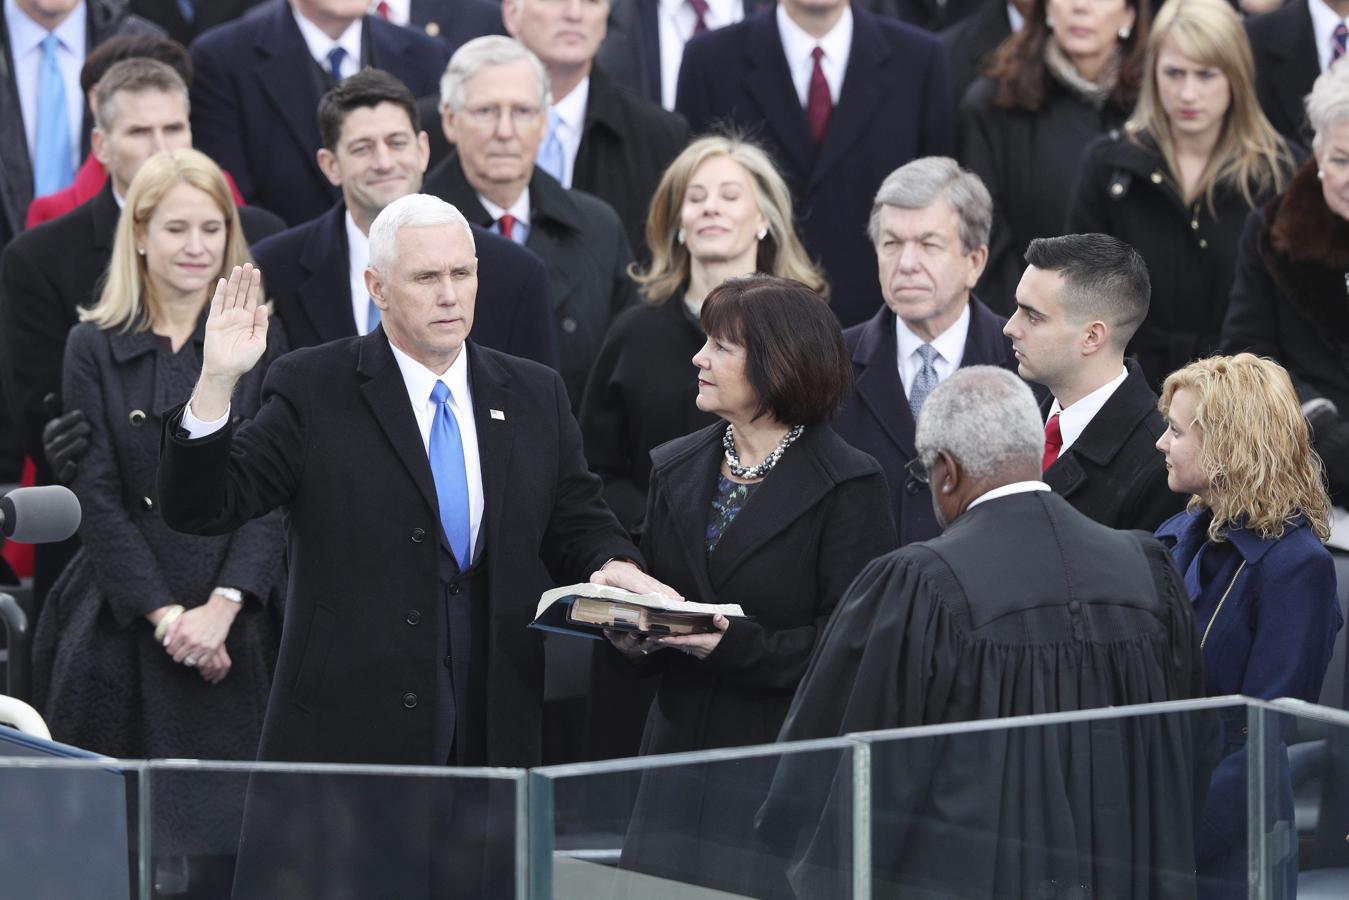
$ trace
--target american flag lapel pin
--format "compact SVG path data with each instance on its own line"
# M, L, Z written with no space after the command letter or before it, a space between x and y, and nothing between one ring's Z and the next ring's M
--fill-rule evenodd
M490 417L494 420L505 421L505 415L503 411L496 409L489 409Z

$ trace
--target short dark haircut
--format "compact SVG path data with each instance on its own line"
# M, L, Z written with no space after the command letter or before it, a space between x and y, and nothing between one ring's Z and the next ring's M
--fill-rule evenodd
M1060 273L1065 278L1061 301L1067 315L1079 322L1098 320L1108 323L1117 345L1127 344L1147 316L1150 302L1150 280L1146 262L1132 246L1112 236L1092 232L1031 240L1025 255L1026 262L1039 269Z
M95 47L86 57L80 73L80 84L82 92L87 95L114 64L128 59L143 58L159 61L173 69L187 86L191 84L194 72L190 58L184 47L177 42L159 36L142 34L112 37Z
M786 425L814 425L834 415L852 386L852 369L842 338L840 324L821 295L797 281L762 274L725 280L706 297L701 308L700 323L706 335L744 346L746 354L746 376L761 401L755 417L768 413Z
M420 132L420 122L415 99L409 89L396 77L382 70L368 67L343 80L322 96L318 108L318 119L322 145L331 152L336 151L345 118L355 109L370 108L386 103L401 107L407 114L414 134Z

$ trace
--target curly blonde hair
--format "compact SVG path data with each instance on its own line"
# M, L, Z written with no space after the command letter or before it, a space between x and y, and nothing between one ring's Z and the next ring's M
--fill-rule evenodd
M738 136L708 135L695 140L684 149L665 171L650 203L646 232L652 258L648 266L631 265L629 272L647 303L656 306L663 304L689 282L692 260L687 248L677 240L681 211L689 183L698 168L710 158L725 156L740 164L749 174L756 202L768 225L768 234L759 243L755 270L761 273L798 281L827 298L829 287L819 269L810 259L796 233L790 192L765 150Z
M1304 516L1323 543L1329 537L1330 505L1322 459L1312 450L1310 431L1286 369L1271 360L1246 353L1231 356L1216 356L1194 362L1166 377L1159 402L1161 414L1167 416L1177 390L1190 390L1196 399L1194 424L1201 438L1198 464L1209 482L1205 498L1192 497L1187 508L1194 514L1208 507L1214 516L1207 532L1214 541L1224 540L1223 531L1242 527L1266 539L1282 537L1286 529Z

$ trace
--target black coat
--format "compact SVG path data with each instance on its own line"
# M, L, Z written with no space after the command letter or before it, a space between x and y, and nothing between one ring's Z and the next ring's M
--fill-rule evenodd
M1286 368L1302 403L1324 397L1338 407L1338 418L1315 428L1315 447L1323 458L1336 500L1342 503L1349 486L1349 293L1343 275L1349 268L1349 223L1333 214L1324 203L1313 159L1294 176L1285 191L1251 214L1241 238L1231 303L1222 331L1222 350L1226 353L1248 351L1274 359Z
M702 660L670 650L657 651L648 661L660 670L660 682L643 737L642 754L697 750L773 742L817 641L843 591L870 560L896 547L896 536L885 499L884 478L875 460L842 441L827 425L810 426L761 483L709 554L704 541L723 456L721 441L726 425L719 423L655 449L643 547L653 574L694 601L740 604L750 619L735 619L715 650ZM742 765L653 770L643 780L622 856L623 867L754 896L772 896L782 876L757 856L752 820L776 760L758 759Z
M33 173L14 72L14 64L4 15L0 12L0 249L23 229L28 206L33 198ZM156 26L128 12L126 0L87 0L87 52L111 37L122 35L153 35L163 33ZM87 155L92 123L86 115L80 135L82 146L80 159ZM83 111L86 105L82 101L79 105Z
M957 107L970 86L981 73L981 69L991 54L1011 33L1006 0L986 0L981 7L967 17L941 31L940 38L948 57L954 102Z
M874 249L865 232L876 189L893 170L917 157L951 153L953 118L945 57L936 38L926 32L854 6L853 41L840 99L832 113L825 139L817 151L785 58L773 8L736 24L697 36L686 45L677 98L677 109L686 116L693 134L700 134L726 120L755 137L767 148L794 197L799 231L808 252L821 262L832 291L831 306L845 328L868 318L881 302Z
M717 418L696 408L697 380L692 360L706 339L696 319L678 295L657 306L643 304L623 312L615 320L597 356L580 410L579 421L591 469L604 479L606 501L624 525L634 530L644 513L651 469L650 452L657 446L712 424Z
M689 141L689 129L682 117L620 90L598 66L591 70L589 92L581 140L573 172L572 187L592 194L610 205L617 213L626 231L630 246L637 252L646 245L645 230L650 202L664 171Z
M1128 352L1137 358L1149 384L1157 391L1167 374L1215 351L1230 296L1240 235L1252 207L1235 187L1221 185L1215 190L1212 210L1202 195L1186 207L1160 153L1148 136L1132 141L1116 129L1092 142L1086 149L1064 229L1067 233L1106 233L1136 248L1147 263L1151 284L1151 300L1146 320L1129 344ZM1257 206L1269 198L1269 193L1257 196Z
M36 463L38 484L53 484L53 476L42 449L41 432L49 416L42 399L49 393L61 395L62 361L68 333L78 323L78 309L97 301L100 282L109 263L119 214L110 181L99 194L73 211L20 234L0 255L0 380L27 453ZM66 542L38 545L35 558L34 595L40 600L77 548L75 539ZM262 209L243 207L238 210L245 237L252 242L283 229L284 222Z
M934 515L929 487L909 477L905 467L916 455L914 440L915 423L899 373L895 314L883 305L868 322L844 330L844 341L853 365L855 387L833 423L840 437L874 457L883 469L901 545L934 537L941 532ZM1010 341L1001 331L1007 321L989 310L979 299L971 296L971 319L961 366L992 365L1016 371L1017 366Z
M564 189L554 178L536 168L530 182L531 223L525 246L544 260L557 328L560 370L574 410L579 409L589 371L613 317L636 301L635 287L626 270L633 256L618 218L610 206L584 192ZM464 174L456 154L451 156L429 173L423 190L447 201L460 210L469 222L489 229L495 223Z
M960 107L957 143L959 160L982 179L992 195L994 214L987 267L977 286L980 295L993 310L1006 316L1015 311L1015 291L1025 267L1024 252L1031 239L1061 235L1068 214L1069 192L1077 176L1084 147L1099 135L1122 125L1126 113L1108 104L1100 109L1063 87L1047 71L1043 104L1037 112L995 107L996 82L980 76L968 90Z
M409 11L409 26L443 42L451 53L464 43L480 36L506 34L499 5L488 0L411 0Z
M65 397L89 417L91 446L72 486L82 505L82 549L50 592L39 619L34 647L34 700L59 741L119 758L199 758L254 760L279 643L283 578L281 517L276 513L244 523L233 533L201 538L176 532L160 516L156 484L162 414L190 393L200 370L204 326L175 354L156 334L104 331L87 322L71 331L64 369ZM239 588L246 597L224 643L233 665L222 682L211 686L195 670L174 662L157 640L145 615L165 605L201 606L217 586ZM164 826L168 853L230 853L235 846L242 809L237 785L170 779L154 797L155 816ZM234 394L233 412L237 419L256 414L264 371L285 347L279 329L269 334L269 352Z
M1157 398L1136 362L1127 361L1128 375L1078 437L1044 473L1044 481L1077 510L1100 523L1116 529L1152 531L1184 507L1189 495L1174 493L1168 487L1164 458L1155 445L1166 426L1157 408ZM1053 400L1049 397L1042 406L1042 414L1047 416Z
M195 14L190 22L184 18L178 0L128 0L131 12L161 27L172 40L186 46L199 34L212 27L240 17L263 0L197 0L194 5Z
M191 87L191 120L195 144L230 172L245 199L275 212L293 226L322 215L340 196L340 190L328 182L317 166L316 154L321 145L316 109L328 77L312 59L286 0L271 0L237 20L210 30L193 42L191 56L196 72ZM368 15L364 17L362 64L382 69L401 80L416 97L436 94L450 48L439 41Z
M348 276L349 262L344 204L340 203L320 217L259 242L251 250L263 273L268 297L273 301L275 313L285 325L288 342L295 349L356 335ZM535 254L493 233L473 226L473 233L479 264L479 301L476 305L472 332L480 345L556 367L559 362L544 267Z
M1255 90L1262 109L1272 125L1288 140L1305 145L1311 142L1303 101L1321 72L1319 60L1330 48L1317 48L1309 9L1306 2L1288 2L1278 9L1245 21L1255 66Z

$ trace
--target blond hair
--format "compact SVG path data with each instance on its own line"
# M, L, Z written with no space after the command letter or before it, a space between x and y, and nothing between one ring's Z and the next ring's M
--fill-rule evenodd
M660 305L673 296L690 279L691 259L688 249L677 240L681 210L690 181L698 168L709 159L724 156L738 163L747 171L756 203L767 224L768 234L758 244L756 271L801 282L824 297L828 296L828 285L820 271L810 260L796 233L789 190L766 152L751 142L736 136L711 135L692 141L667 168L651 200L646 228L647 240L652 256L650 264L642 268L636 262L628 269L645 300L652 305Z
M179 183L195 187L210 196L226 221L226 241L218 277L251 260L230 189L219 167L206 155L193 149L163 150L144 163L132 181L116 228L114 245L105 283L98 301L92 308L80 310L79 317L105 330L119 328L124 332L148 330L161 313L146 271L146 258L136 250L147 224L166 195ZM209 288L202 298L204 306L210 294Z
M1281 191L1294 165L1286 144L1266 118L1255 93L1253 55L1242 23L1230 5L1223 0L1170 0L1161 7L1149 36L1142 89L1133 114L1124 127L1135 142L1146 133L1156 144L1182 195L1177 175L1180 171L1170 129L1160 98L1157 67L1164 44L1195 63L1220 69L1229 84L1230 99L1218 141L1187 203L1202 195L1211 212L1214 208L1214 192L1221 184L1236 188L1248 205L1255 206L1263 196Z
M1158 407L1166 417L1176 392L1183 389L1193 392L1196 402L1193 426L1201 438L1198 462L1209 484L1204 499L1192 496L1188 509L1194 514L1207 506L1214 516L1207 532L1213 540L1222 540L1225 529L1246 528L1264 538L1277 538L1304 516L1323 543L1329 536L1330 504L1322 461L1312 448L1310 431L1288 374L1278 363L1247 353L1229 357L1217 356L1194 362L1166 377Z

